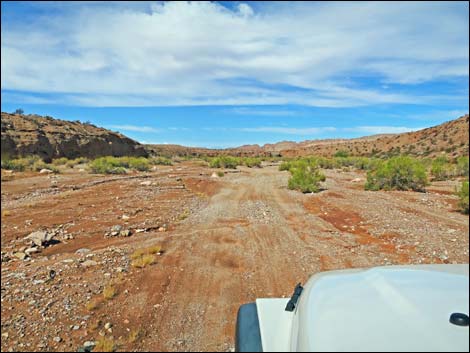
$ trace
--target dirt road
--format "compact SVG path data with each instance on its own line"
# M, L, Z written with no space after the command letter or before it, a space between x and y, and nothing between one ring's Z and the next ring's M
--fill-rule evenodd
M454 189L451 182L433 184L427 193L401 192L363 192L364 175L356 172L328 171L324 192L306 195L286 189L288 173L278 171L275 166L258 169L240 168L238 173L228 173L222 178L210 178L207 171L189 164L179 170L171 169L171 184L161 182L169 173L167 169L143 179L113 182L81 188L75 184L72 198L62 198L61 209L70 209L48 224L42 209L50 203L49 214L54 212L56 194L33 200L27 216L49 227L79 211L82 216L70 229L78 234L73 241L48 248L33 262L24 267L22 262L8 263L8 271L2 270L2 332L9 332L8 340L2 340L2 351L30 340L32 348L53 350L79 346L85 341L100 339L100 333L115 340L119 349L181 351L233 350L236 312L241 304L263 297L281 297L290 295L296 283L306 281L312 274L326 270L396 264L425 263L468 263L468 217L456 212L456 198L449 192ZM60 318L53 324L66 327L47 336L48 322L34 328L41 334L23 338L14 337L15 315L26 310L35 313L23 302L17 302L9 297L20 284L29 280L41 269L55 266L70 258L78 265L62 269L60 290L73 291L73 283L85 283L91 287L87 295L74 292L76 300L74 315L57 314ZM131 214L136 208L144 209L130 220L139 226L159 216L158 225L168 223L166 232L150 231L127 238L104 239L101 234L124 211ZM15 229L25 218L21 187L13 181L6 183L8 193L4 198L2 182L2 203L6 200L14 215L7 217L7 226L2 226L2 253L6 244L14 243ZM164 252L155 264L142 269L130 267L127 255L134 249L156 245L162 245ZM83 303L100 296L104 283L116 278L118 295L91 312L86 310ZM83 260L74 252L82 247L90 248L99 264L96 268L83 270L78 263ZM102 202L99 221L89 225L89 204ZM88 315L81 326L65 339L63 332L73 323ZM26 275L15 280L10 276L8 286L3 284L7 275L21 271ZM101 327L106 321L113 323L112 334ZM185 189L170 188L174 180L179 180ZM121 202L117 208L107 201L117 197ZM113 272L119 263L126 268L124 272ZM147 179L156 183L143 187L139 183ZM61 342L52 342L53 335L61 335ZM130 332L136 332L137 340L128 338ZM100 235L87 236L92 228ZM80 185L90 184L90 180L83 178ZM13 193L18 196L17 201L11 201ZM99 319L98 328L91 325ZM158 185L161 191L152 194ZM36 203L41 203L41 210L36 208ZM68 182L64 176L64 190Z

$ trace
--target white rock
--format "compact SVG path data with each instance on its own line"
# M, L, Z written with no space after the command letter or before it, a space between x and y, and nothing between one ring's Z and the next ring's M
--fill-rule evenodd
M45 169L42 169L38 172L41 174L48 174L53 173L53 171L49 169L43 168Z

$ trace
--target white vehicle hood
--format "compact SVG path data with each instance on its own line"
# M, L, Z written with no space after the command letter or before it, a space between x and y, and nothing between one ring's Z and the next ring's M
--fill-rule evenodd
M320 351L469 351L469 327L457 326L449 322L450 315L455 312L469 314L469 296L468 265L424 265L422 266L394 266L380 267L364 270L351 270L326 272L315 275L306 284L294 313L279 312L281 306L285 306L286 300L268 303L269 299L257 300L263 350ZM271 332L275 332L274 339Z

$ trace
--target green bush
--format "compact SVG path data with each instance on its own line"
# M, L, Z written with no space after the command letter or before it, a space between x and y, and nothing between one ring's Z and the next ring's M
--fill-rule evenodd
M455 167L454 165L450 164L446 156L440 156L435 158L432 162L431 167L431 176L432 174L434 180L440 181L449 179L450 178L456 174Z
M424 191L425 186L428 184L426 170L423 164L419 161L413 158L406 156L402 156L398 157L393 157L386 161L381 162L373 169L368 172L367 177L367 181L365 185L365 190L378 190L382 189L387 190L405 190Z
M347 157L349 156L349 152L344 150L341 150L337 151L334 155L334 157Z
M90 169L92 173L103 174L125 174L127 169L121 164L125 161L121 161L117 158L113 157L101 157L92 161L89 165ZM123 163L126 164L128 163Z
M213 157L209 159L209 166L212 168L225 168L234 169L239 165L241 164L239 158L230 156L220 156L218 157Z
M279 171L289 171L292 166L292 162L290 161L284 161L280 164L279 169Z
M36 163L41 162L42 162L41 158L37 156L28 156L28 157L12 159L2 159L1 162L1 168L3 169L7 169L17 171L34 170L33 167Z
M138 157L140 158L129 158L128 162L129 166L129 168L140 171L147 171L150 169L150 165L149 160L143 157Z
M457 159L457 174L460 176L466 176L468 179L469 175L469 157L467 156L462 156Z
M69 161L69 159L65 157L60 157L62 158L54 159L52 162L53 165L64 165L68 163Z
M165 157L159 156L161 157L156 157L151 159L150 162L151 164L156 165L171 165L173 164L171 160L171 159Z
M304 193L311 192L320 192L320 187L319 183L326 180L325 175L321 173L319 169L311 163L304 161L299 161L295 166L290 169L291 176L288 182L288 188L298 190Z
M79 157L74 159L66 161L66 166L70 168L74 168L75 166L76 165L86 163L90 162L89 161L89 159L85 157Z
M257 167L261 167L261 165L262 159L260 158L251 157L243 158L243 160L242 161L244 165L250 168Z
M461 186L457 191L457 196L459 197L459 201L458 205L462 212L466 214L469 214L469 181L464 181Z

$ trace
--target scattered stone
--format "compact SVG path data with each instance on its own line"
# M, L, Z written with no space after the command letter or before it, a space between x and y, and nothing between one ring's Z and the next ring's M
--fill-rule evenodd
M144 181L140 183L140 185L145 186L149 186L153 183L152 182L148 180L149 181Z
M72 328L72 330L79 330L80 328L80 326L78 325L74 325Z
M93 341L86 341L85 343L84 341L83 347L86 349L88 349L96 346L96 343Z
M113 325L109 322L107 322L104 327L106 330L110 329L112 326Z
M131 235L131 231L128 229L120 231L119 236L124 237L129 237Z
M31 254L35 253L40 252L39 248L35 247L30 247L32 248L28 248L24 251L26 255L30 256Z
M39 247L48 245L53 239L55 235L55 233L46 231L38 231L31 233L26 237L24 239L32 241L35 245Z
M61 337L57 336L53 338L54 342L59 343L62 341Z
M124 220L128 220L130 217L129 216L124 214L124 216L123 214L121 218Z
M90 252L91 252L91 250L87 248L82 248L80 249L79 249L74 253L79 254L86 254Z
M12 255L14 256L20 260L26 260L24 259L28 256L23 252L16 252Z
M98 263L96 261L92 260L87 260L83 262L82 261L81 266L86 267L90 267L98 265Z
M48 174L53 173L53 171L49 169L45 168L42 169L38 172L41 174Z
M158 230L160 232L164 232L165 230L165 228L163 227L159 227Z
M352 179L351 182L354 183L361 182L364 180L361 178L354 178L356 179Z
M219 177L217 173L213 172L211 175L211 178L218 178Z
M37 285L45 283L45 281L43 280L34 280L31 282L35 285Z

